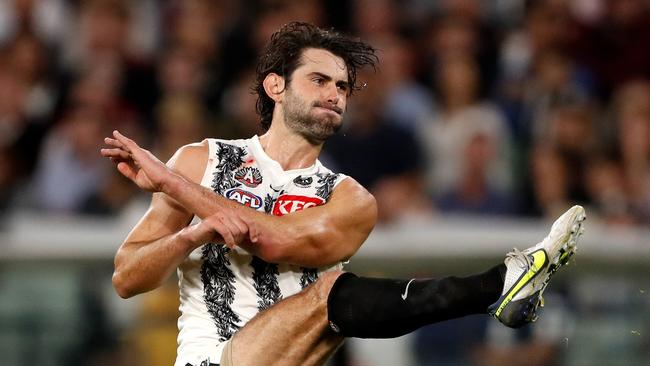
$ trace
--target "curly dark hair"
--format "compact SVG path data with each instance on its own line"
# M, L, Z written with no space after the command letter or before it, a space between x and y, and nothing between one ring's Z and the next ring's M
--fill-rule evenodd
M285 78L285 88L289 85L291 76L294 70L300 66L302 52L308 48L324 49L343 59L346 64L348 75L348 81L351 86L350 91L361 89L356 83L357 69L368 65L375 68L378 60L373 47L359 39L331 30L325 30L308 23L300 22L292 22L285 25L274 33L259 58L256 69L256 80L252 90L257 94L256 111L260 115L262 128L267 131L270 127L275 103L265 92L263 82L269 73L275 73Z

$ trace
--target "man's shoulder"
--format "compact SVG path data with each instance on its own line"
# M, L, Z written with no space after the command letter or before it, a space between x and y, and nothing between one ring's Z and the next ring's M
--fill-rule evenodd
M224 145L237 146L239 147L248 145L251 141L255 139L255 135L247 138L231 139L214 138L214 137L204 139L201 143L204 143L208 145Z
M190 143L182 146L178 149L174 155L171 160L176 160L176 163L180 163L186 160L191 160L201 156L207 154L209 150L209 143L207 139L200 142Z
M199 182L201 179L207 163L209 154L209 147L208 142L205 140L201 142L191 143L180 147L167 163L168 166L188 179L195 182Z

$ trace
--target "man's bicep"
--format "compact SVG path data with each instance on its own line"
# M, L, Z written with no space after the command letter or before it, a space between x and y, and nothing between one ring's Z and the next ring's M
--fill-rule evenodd
M377 217L377 205L373 196L362 186L353 179L349 178L338 185L327 204L322 207L330 211L326 216L330 217L331 222L335 225L334 229L339 231L339 235L348 236L356 242L360 246L370 233L374 227Z
M307 241L315 245L315 254L328 263L334 263L338 261L346 260L354 254L367 238L374 227L377 216L376 203L372 195L353 179L348 178L336 187L329 201L324 205L304 210L305 225L303 229L310 237Z
M193 217L193 213L188 212L178 201L168 195L159 192L153 194L150 206L145 214L132 230L126 239L124 243L143 243L152 241L179 231L187 225ZM200 184L207 165L209 150L208 143L205 139L202 143L189 144L179 148L166 164L177 173L192 182Z

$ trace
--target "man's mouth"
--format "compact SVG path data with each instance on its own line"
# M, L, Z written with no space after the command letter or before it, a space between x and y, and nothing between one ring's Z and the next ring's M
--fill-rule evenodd
M339 107L335 106L328 106L318 103L314 105L317 107L331 111L339 115L342 115L343 111L343 109Z

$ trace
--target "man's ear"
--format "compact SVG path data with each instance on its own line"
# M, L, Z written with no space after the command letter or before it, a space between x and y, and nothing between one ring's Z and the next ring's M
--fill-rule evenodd
M274 73L269 73L265 78L263 82L264 89L268 96L276 102L282 101L283 94L285 89L285 79L279 75Z

